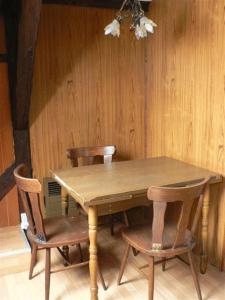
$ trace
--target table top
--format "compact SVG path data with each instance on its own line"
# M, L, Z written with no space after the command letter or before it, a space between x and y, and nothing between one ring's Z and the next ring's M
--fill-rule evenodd
M177 185L193 183L202 179L210 177L211 178L210 183L214 183L223 181L221 175L210 171L181 161L166 157L156 157L139 160L133 160L86 166L51 171L53 178L62 186L66 189L71 196L83 206L90 206L124 200L135 195L142 194L147 192L148 187L153 186L158 186Z

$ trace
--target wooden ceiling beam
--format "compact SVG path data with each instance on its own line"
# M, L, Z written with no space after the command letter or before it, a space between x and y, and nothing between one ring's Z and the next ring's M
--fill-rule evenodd
M17 64L17 71L16 94L16 103L14 103L14 107L15 129L20 130L28 129L29 125L29 112L31 93L32 88L33 74L34 60L37 38L41 10L42 2L41 0L21 0L21 13L19 21L18 34L18 41Z
M30 149L29 126L29 113L33 76L33 72L35 53L40 16L42 5L42 0L9 0L0 1L0 7L5 19L6 40L7 46L7 54L0 59L7 58L8 64L9 82L11 106L11 112L13 127L15 161L0 177L0 200L8 193L15 183L13 173L15 166L21 163L25 163L28 167L31 176L32 171Z
M6 34L9 68L9 76L11 97L13 126L14 130L26 130L29 126L29 112L33 75L34 60L38 29L42 4L42 0L20 0L22 1L12 0L9 5L5 0L4 10L6 30Z
M74 5L84 7L91 7L102 8L119 9L121 6L123 1L121 0L43 0L43 4L53 4L70 5ZM150 0L145 0L141 2L142 4L143 9L147 12Z
M30 149L29 126L29 116L31 92L32 88L34 62L39 23L42 4L42 0L13 0L9 1L5 0L4 5L4 10L6 30L6 35L8 54L7 52L9 71L9 82L10 88L11 108L13 127L15 158L16 165L23 163L27 164L31 175L31 160Z

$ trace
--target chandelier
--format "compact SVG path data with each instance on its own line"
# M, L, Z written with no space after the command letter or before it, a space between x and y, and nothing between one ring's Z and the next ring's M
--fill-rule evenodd
M131 18L131 21L130 30L135 32L135 35L138 40L147 37L148 33L154 33L154 29L157 25L150 19L146 17L145 18L144 12L141 5L140 0L124 0L120 9L116 15L115 19L108 25L105 27L104 32L105 30L105 35L111 35L115 37L119 37L120 35L120 26L124 19Z

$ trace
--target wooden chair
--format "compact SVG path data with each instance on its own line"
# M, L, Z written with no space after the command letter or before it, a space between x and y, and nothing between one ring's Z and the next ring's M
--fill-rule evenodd
M163 270L165 270L165 263L167 258L175 257L182 254L187 253L189 260L192 273L199 300L202 299L199 283L192 255L192 250L195 245L195 240L194 236L201 213L202 209L204 191L208 180L208 179L191 186L178 188L168 187L150 187L148 190L148 199L153 201L153 218L152 229L150 225L139 226L124 229L122 235L127 244L123 258L118 278L118 286L121 282L121 279L123 274L131 246L148 257L149 277L148 276L149 285L149 290L148 299L153 300L154 288L154 258L158 257L162 258L161 262L163 262ZM177 224L165 222L165 214L167 207L167 203L171 202L180 202L181 208ZM197 205L191 230L188 229L192 207L197 200Z
M52 248L57 248L59 252L65 260L67 259L60 248L61 246L76 245L83 243L89 244L88 227L87 220L83 216L71 217L66 217L62 216L58 217L43 219L40 207L40 200L41 184L37 179L26 178L27 170L26 166L22 164L17 167L14 171L15 180L21 197L28 220L29 226L27 231L28 237L32 245L31 262L30 266L29 279L32 278L33 271L37 258L37 250L46 250L45 273L45 299L49 300L50 278L50 274L56 272L69 269L75 267L84 266L89 264L89 261L85 261L77 264L71 265L69 261L67 261L70 266L59 269L60 270L51 271L51 266L50 257ZM98 271L103 288L106 289L104 280L98 266Z
M111 163L112 161L112 157L115 153L116 152L116 148L113 144L109 146L85 147L68 149L67 152L67 156L69 160L70 158L71 166L73 167L77 167L83 165L90 165L100 163ZM123 214L124 222L126 226L129 226L129 222L127 213L124 210ZM111 227L110 227L112 236L114 233L114 219L112 214L111 219ZM83 162L79 163L79 159L83 160L81 161Z

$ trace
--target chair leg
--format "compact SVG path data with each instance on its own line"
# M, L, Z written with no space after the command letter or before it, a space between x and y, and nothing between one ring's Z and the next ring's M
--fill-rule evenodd
M77 245L79 251L80 257L80 261L83 262L83 255L81 245L80 243L78 244Z
M70 261L69 258L69 247L67 246L63 246L62 249L63 252L68 261ZM64 262L64 266L68 266L68 263L65 259Z
M97 270L101 283L104 290L107 290L107 287L106 287L104 279L102 274L101 269L99 265L99 261L97 265Z
M128 220L128 215L126 211L123 211L124 222L127 227L131 226L130 225L129 218ZM136 256L139 254L139 250L138 252L135 248L132 247L133 255Z
M139 251L132 247L133 255L136 256L139 254Z
M166 258L163 258L162 265L162 271L165 271L166 267Z
M126 211L123 211L124 222L127 227L129 227L130 226L128 216Z
M194 282L196 290L197 290L198 298L200 300L202 300L202 298L199 282L196 269L194 264L192 252L190 249L188 252L188 257L191 269Z
M149 268L149 272L148 287L148 300L153 300L154 294L154 257L150 257L152 256L148 257Z
M46 253L45 270L45 300L49 300L50 283L50 269L51 261L50 263L51 257L51 249L49 248L46 249Z
M112 237L114 234L114 219L113 215L109 216L111 217L110 229ZM128 227L129 227L129 221L128 216L126 212L127 211L123 211L123 216L125 225Z
M222 257L220 269L220 270L222 273L224 269L225 259L225 227L224 229L224 239L223 244Z
M114 219L112 214L110 217L110 231L112 237L114 234Z
M29 275L29 279L32 279L33 270L37 260L37 245L33 243L32 246L31 257L30 268Z
M128 244L127 244L124 254L121 265L118 278L117 283L119 286L121 282L121 280L123 275L127 260L131 246Z

